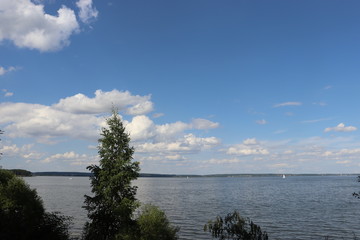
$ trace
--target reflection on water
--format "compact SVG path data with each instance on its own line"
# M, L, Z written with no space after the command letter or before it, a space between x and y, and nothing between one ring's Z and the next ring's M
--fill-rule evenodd
M218 215L224 215L236 209L245 217L249 217L264 230L268 232L270 239L324 239L324 236L330 236L334 239L352 239L354 233L360 238L359 220L360 201L352 196L352 192L358 191L360 186L355 177L343 176L335 177L289 177L285 179L274 177L208 178L140 178L134 183L139 187L137 197L142 203L151 203L161 207L167 214L172 223L181 227L180 234L180 239L186 240L201 239L210 239L209 234L203 232L203 225ZM74 177L70 179L66 177L33 177L25 179L32 187L36 188L48 211L61 211L64 215L74 216L74 226L72 230L74 235L79 235L86 218L86 212L82 207L84 194L90 194L89 178L83 177Z

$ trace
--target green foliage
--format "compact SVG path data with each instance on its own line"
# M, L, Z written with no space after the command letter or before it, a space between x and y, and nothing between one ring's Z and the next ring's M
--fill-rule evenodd
M129 146L130 139L117 113L114 110L112 116L107 119L108 128L103 128L99 142L98 152L100 157L100 161L99 166L95 165L88 166L88 169L92 172L91 183L93 196L85 196L85 204L84 208L88 211L88 216L90 221L86 223L84 230L84 239L91 240L107 240L114 239L116 235L123 235L134 230L131 230L136 227L136 223L133 219L133 213L139 204L135 197L137 188L130 183L137 178L140 170L138 162L132 162L132 156L134 152L134 148Z
M44 239L64 240L69 239L68 229L70 222L69 218L59 215L56 213L49 213L45 212L42 202L36 191L32 189L21 179L17 177L11 172L7 170L0 170L0 239L5 240L9 239L14 240L20 240L35 239L40 240Z
M215 221L209 221L204 227L204 231L211 233L213 238L217 238L221 240L227 239L240 240L267 240L268 236L266 232L262 233L261 228L248 219L243 219L237 211L232 212L234 213L230 213L223 219L222 217L218 216Z
M157 207L152 205L145 205L142 209L141 213L137 220L140 232L140 240L174 240L178 239L177 234L180 228L171 226L170 222L167 218L166 214Z

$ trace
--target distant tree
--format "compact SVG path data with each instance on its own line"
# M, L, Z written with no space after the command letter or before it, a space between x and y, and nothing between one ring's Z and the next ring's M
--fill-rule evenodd
M69 239L69 235L68 231L70 223L70 218L62 216L57 213L49 213L44 210L42 201L36 192L36 190L31 189L21 178L17 177L11 172L7 170L0 169L0 240L28 240L32 239L43 240L47 239L58 240L65 240Z
M268 236L266 232L263 233L260 227L252 222L250 219L245 219L236 211L232 212L234 213L229 213L224 219L219 216L213 221L209 221L204 227L204 231L211 233L213 238L216 238L220 240L230 239L235 240L268 240Z
M29 171L21 169L11 169L9 170L15 174L15 175L20 176L27 177L32 176L32 173Z
M138 188L130 183L137 178L140 170L138 162L132 162L133 156L134 148L129 146L130 138L117 112L114 109L111 117L107 119L107 123L108 127L102 129L101 137L99 140L98 152L100 157L99 165L92 165L87 167L94 176L90 177L93 196L89 196L85 195L85 208L88 212L89 221L85 224L83 238L87 240L108 240L115 239L115 236L125 236L136 228L136 222L133 218L133 214L139 204L135 196Z
M171 226L171 225L164 212L157 207L153 205L145 205L142 209L141 213L137 220L138 225L140 234L139 240L177 240L178 238L177 233L180 228Z

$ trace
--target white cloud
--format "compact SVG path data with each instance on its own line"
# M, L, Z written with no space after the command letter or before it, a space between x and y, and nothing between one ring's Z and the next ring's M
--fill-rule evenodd
M127 124L126 123L126 127L127 131L129 131L132 141L137 141L142 140L149 139L153 138L156 134L155 129L155 125L152 120L147 117L147 116L142 115L140 116L135 116L132 120L132 121Z
M45 13L43 4L36 4L29 0L2 0L0 3L0 41L9 40L14 43L17 47L35 49L42 51L42 52L59 50L65 46L69 45L69 37L74 33L78 31L79 27L74 11L64 6L61 7L57 12L57 16L53 16Z
M129 108L128 109L126 112L127 114L132 115L138 115L145 114L153 110L153 103L150 101L143 101Z
M14 95L14 93L10 92L6 89L2 89L3 94L4 92L4 97L10 97Z
M85 154L79 154L73 151L69 151L71 152L60 153L51 155L44 159L39 162L47 164L55 162L58 162L56 163L63 162L61 163L67 162L71 165L84 166L88 166L92 164L98 164L99 158L98 156L92 156Z
M10 97L14 95L14 93L10 92L6 92L4 96L6 97Z
M31 137L36 139L40 142L50 143L55 139L59 137L70 137L76 139L82 139L95 140L98 138L99 130L105 123L104 117L95 114L108 114L112 106L118 107L120 110L124 110L137 104L141 104L145 102L149 102L149 96L134 96L127 92L120 92L116 90L109 92L104 92L97 90L95 98L89 98L82 94L78 94L74 96L60 100L60 102L51 106L47 106L38 104L14 103L0 103L0 116L1 114L0 124L6 125L5 129L10 137ZM146 112L151 110L152 104L146 109L142 109ZM143 134L138 129L136 134ZM137 126L143 124L138 122Z
M147 142L137 145L136 148L137 153L144 153L151 154L153 153L165 155L169 155L169 153L191 154L199 152L199 151L209 149L216 146L220 144L220 140L214 137L203 138L199 138L192 134L188 134L171 142L159 142L153 143Z
M8 67L9 68L5 68L1 66L0 67L0 76L4 75L5 74L16 70L16 68L12 66ZM1 31L0 33L0 42L1 40ZM1 23L0 25L0 31L1 29ZM0 18L1 20L1 16Z
M0 124L6 124L5 130L8 136L14 138L20 137L33 138L37 139L39 142L52 143L53 138L64 137L71 137L77 139L88 139L95 140L98 135L98 130L104 123L104 119L92 115L76 114L60 111L47 106L37 104L15 103L2 103L0 106L0 114L2 117L0 120Z
M276 163L274 164L269 165L270 168L277 168L275 169L280 168L280 169L287 168L291 168L295 167L287 163Z
M269 153L269 151L260 144L255 138L250 138L252 139L248 139L244 140L242 144L237 144L232 146L225 150L226 153L230 155L268 155Z
M348 160L343 160L345 161L336 161L337 164L348 164L352 162Z
M256 123L260 125L264 125L268 123L266 120L262 119L263 120L257 120Z
M85 154L78 154L73 151L69 152L67 152L60 154L55 154L48 157L41 161L43 163L49 163L55 161L62 160L60 161L68 160L75 161L73 160L85 159L89 157Z
M137 160L142 162L147 161L153 161L168 162L172 162L177 161L177 162L181 161L185 161L188 159L184 156L179 154L174 154L164 155L158 154L156 155L151 155L139 156L138 155Z
M257 141L256 138L247 138L249 139L245 139L243 142L244 145L255 145L259 143Z
M279 107L292 106L300 106L303 104L300 102L285 102L283 103L275 104L274 106L275 108Z
M0 149L0 152L4 154L3 155L4 159L15 158L33 159L39 159L44 155L34 150L33 149L34 144L26 144L22 146L19 146L15 144L5 144L7 145L3 145Z
M89 23L92 20L96 19L98 15L98 13L97 9L93 6L92 1L93 0L79 0L76 4L79 8L80 9L79 13L79 17L81 21L85 23Z
M53 105L54 108L64 111L72 113L91 114L98 114L111 111L113 107L117 108L120 111L124 111L129 114L133 115L137 115L149 113L153 110L153 105L150 100L151 96L150 95L146 96L132 95L129 91L118 91L116 89L108 92L104 92L100 90L96 90L94 98L90 98L80 93L73 96L62 99L58 103Z
M208 129L212 129L217 128L219 127L219 123L216 123L206 119L196 118L198 119L193 119L191 124L191 128L202 130Z
M205 164L235 164L240 163L245 161L243 160L241 160L237 158L228 158L218 159L214 158L209 160L204 161Z
M78 94L61 100L56 104L49 106L37 104L17 103L0 103L0 123L10 138L31 138L41 143L52 144L58 143L65 140L78 139L94 141L99 138L100 128L106 126L104 114L109 114L112 104L121 109L126 113L128 109L135 105L150 101L148 96L136 96L132 95L128 92L120 92L116 90L109 92L104 92L97 90L94 98L90 98L82 94ZM181 159L184 154L191 154L211 149L220 144L219 138L211 137L198 137L191 133L186 132L193 129L202 130L213 128L220 124L204 119L195 119L188 123L179 121L160 125L155 124L152 119L145 115L136 115L130 120L123 120L125 128L129 133L133 144L138 154L149 153L151 157L154 154L158 154L166 159ZM46 159L46 162L50 162L61 155L57 155Z
M345 124L343 123L338 124L336 127L330 127L325 129L324 132L329 132L333 131L338 132L349 132L356 131L357 129L356 127L352 126L345 126Z

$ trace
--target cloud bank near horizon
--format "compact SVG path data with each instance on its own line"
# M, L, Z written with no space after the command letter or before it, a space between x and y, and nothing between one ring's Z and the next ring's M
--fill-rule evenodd
M354 144L349 148L354 139L350 136L318 136L295 140L265 140L249 137L234 143L228 144L216 136L209 135L209 131L220 127L220 123L201 118L193 118L186 122L182 121L176 121L160 124L156 123L165 115L154 113L154 104L151 99L151 95L135 95L128 91L120 91L115 89L111 91L103 91L99 89L95 91L93 97L80 93L59 99L56 103L50 105L10 102L0 103L0 129L5 130L6 141L0 143L0 150L6 158L15 159L20 159L31 167L44 168L49 167L54 168L59 165L71 168L81 168L99 162L94 146L99 136L101 128L106 126L106 117L110 115L113 108L118 110L124 124L131 137L131 144L136 148L134 159L140 161L147 172L156 172L159 166L167 166L177 173L181 169L197 172L214 173L220 163L225 171L232 172L237 168L237 172L261 172L264 167L274 172L322 172L325 160L330 167L339 166L350 169L359 166L356 159L360 158L360 145ZM53 152L44 152L40 146L51 146L55 148L63 143L82 142L91 147L79 147L67 148ZM324 133L331 132L343 134L348 134L358 129L341 123L334 127L325 128Z

